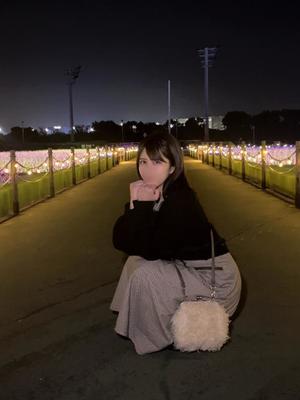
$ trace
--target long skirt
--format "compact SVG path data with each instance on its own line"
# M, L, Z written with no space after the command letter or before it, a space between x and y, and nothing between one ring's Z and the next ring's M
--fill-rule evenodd
M129 256L125 264L110 306L110 310L119 312L115 327L116 332L131 339L135 347L136 352L140 355L157 351L173 343L170 327L170 321L179 304L178 300L183 299L183 293L181 283L173 261L168 261L159 259L151 261L139 256ZM241 278L237 264L229 252L215 258L216 274L216 298L224 307L231 317L239 304L241 290ZM186 265L176 259L176 264L182 274L186 287L186 296L192 296L197 295L210 296L211 270L211 259L206 260L184 260Z

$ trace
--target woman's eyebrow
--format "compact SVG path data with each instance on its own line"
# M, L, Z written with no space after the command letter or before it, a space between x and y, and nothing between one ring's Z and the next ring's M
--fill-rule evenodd
M167 162L159 158L155 159L149 159L142 157L140 157L140 160L147 161L147 160L154 161L158 161Z

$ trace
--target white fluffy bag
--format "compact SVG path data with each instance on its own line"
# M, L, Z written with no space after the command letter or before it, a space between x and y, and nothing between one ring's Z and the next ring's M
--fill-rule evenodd
M181 274L176 265L175 266L180 278L184 295L184 299L179 306L172 318L170 326L174 341L174 346L181 351L216 351L220 350L229 338L229 316L224 307L217 302L215 298L215 271L213 233L211 229L212 257L212 269L211 292L211 297L196 296L191 302L185 294L185 285Z
M214 300L199 300L195 301L183 301L171 319L171 329L174 340L174 346L181 351L187 351L189 352L198 350L207 351L215 351L220 350L222 346L226 343L229 338L228 332L229 330L229 316L222 305L221 305Z

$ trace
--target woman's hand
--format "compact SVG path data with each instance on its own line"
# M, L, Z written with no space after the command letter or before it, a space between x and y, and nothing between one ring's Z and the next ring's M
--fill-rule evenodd
M145 184L143 180L137 180L139 181L132 182L130 185L130 199L131 205L134 200L145 201L153 201L158 200L161 194L161 187L156 188L156 186L155 185L151 185Z
M145 184L141 186L140 186L138 190L137 196L137 200L142 201L155 201L159 199L160 195L160 188L156 188L156 185L149 185Z
M139 188L144 184L144 182L143 180L140 180L130 183L130 200L131 202L135 200L137 200L138 192Z

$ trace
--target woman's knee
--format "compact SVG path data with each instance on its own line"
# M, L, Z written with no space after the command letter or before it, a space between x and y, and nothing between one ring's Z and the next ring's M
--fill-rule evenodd
M144 279L148 282L152 281L155 277L155 261L145 260L147 259L140 259L138 263L138 268L136 268L133 274L137 279Z

